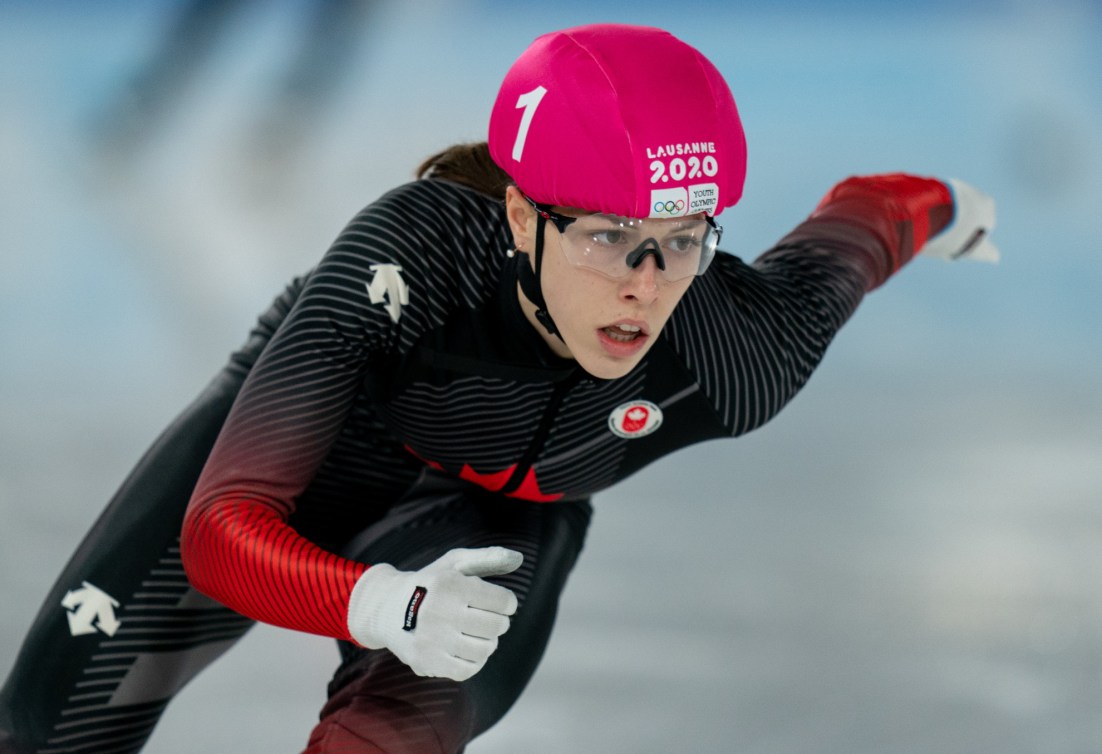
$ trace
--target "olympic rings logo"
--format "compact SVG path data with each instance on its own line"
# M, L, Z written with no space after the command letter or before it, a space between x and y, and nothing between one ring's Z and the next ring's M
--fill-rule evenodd
M663 202L656 202L653 208L654 212L664 212L669 213L680 212L684 210L685 206L684 200L677 200L675 201L670 200Z

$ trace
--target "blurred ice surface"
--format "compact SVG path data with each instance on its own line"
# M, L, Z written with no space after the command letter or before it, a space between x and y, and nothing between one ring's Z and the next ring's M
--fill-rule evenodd
M480 138L497 81L512 58L542 30L609 18L665 26L703 49L730 78L746 122L752 152L746 198L725 218L727 249L751 258L805 215L831 183L851 173L901 169L968 180L998 198L1000 267L919 262L867 300L805 392L768 427L736 442L706 444L664 460L598 500L597 518L542 669L516 709L471 752L1086 752L1102 750L1102 462L1102 342L1102 87L1102 10L1094 2L937 2L886 9L872 2L677 5L570 2L523 8L501 2L375 3L345 21L332 51L341 61L322 97L296 100L292 73L303 60L311 3L227 4L222 29L152 117L131 98L180 4L13 1L0 6L0 590L0 673L6 673L42 595L119 481L158 431L206 381L286 279L311 265L355 209L409 176L422 157L454 141ZM336 651L328 641L260 627L175 701L148 751L298 751L319 708Z

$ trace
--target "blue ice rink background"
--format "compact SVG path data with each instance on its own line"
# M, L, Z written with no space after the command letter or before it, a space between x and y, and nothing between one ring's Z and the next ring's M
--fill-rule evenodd
M804 217L832 184L850 174L900 170L968 180L998 199L1000 266L918 260L863 304L806 390L771 425L739 441L708 444L667 458L599 499L587 550L566 594L558 628L537 679L504 722L469 748L475 754L566 752L1094 752L1102 749L1102 247L1102 8L1099 2L927 2L891 10L874 1L755 3L623 3L387 2L372 3L331 49L330 97L296 99L288 87L312 3L246 3L229 15L193 75L154 118L122 104L183 2L8 2L0 4L0 675L6 673L44 593L101 508L149 442L208 380L286 279L312 265L354 211L400 181L428 154L455 141L481 139L496 86L514 56L542 31L596 20L662 25L703 50L728 77L743 115L751 151L745 199L722 217L726 250L751 259ZM314 720L337 652L328 640L261 627L181 694L156 732L148 751L298 752Z

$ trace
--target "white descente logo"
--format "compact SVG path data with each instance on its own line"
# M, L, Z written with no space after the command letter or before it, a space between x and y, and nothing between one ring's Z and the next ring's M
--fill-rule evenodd
M366 286L372 304L386 303L385 307L392 321L397 324L401 315L401 306L409 304L409 288L401 275L402 267L395 264L385 263L372 265L368 268L376 273L371 283Z
M107 593L85 580L79 589L71 590L66 593L60 604L66 609L70 633L74 636L96 633L98 631L110 636L114 635L121 625L115 614L115 608L119 608L119 603Z

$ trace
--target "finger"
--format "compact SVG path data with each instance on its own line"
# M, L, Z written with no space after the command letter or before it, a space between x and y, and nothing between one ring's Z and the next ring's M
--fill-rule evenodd
M468 592L467 603L469 607L504 616L510 616L516 613L518 603L515 594L507 588L479 580L477 584L472 585Z
M441 568L454 569L457 563L468 557L476 551L468 548L454 548L438 558L427 568L437 567Z
M457 657L448 652L441 651L431 662L423 664L420 669L412 668L415 674L424 677L446 678L456 681L463 681L467 680L480 670L484 663L476 663L469 660Z
M452 643L449 649L449 653L454 659L467 661L481 667L498 648L498 639L483 639L459 634Z
M969 248L965 248L962 252L958 253L958 257L978 261L997 263L1000 259L1000 255L996 246L986 238Z
M456 560L452 564L454 568L465 575L481 577L507 574L519 568L523 561L523 554L503 547L495 546L478 549L452 551L459 553Z
M441 671L435 674L439 677L445 677L458 682L466 681L475 675L484 665L484 663L477 663L457 657L449 657L447 662L442 665Z
M459 630L463 633L470 636L483 639L495 639L505 633L510 628L510 619L505 615L480 609L471 609L465 611Z

